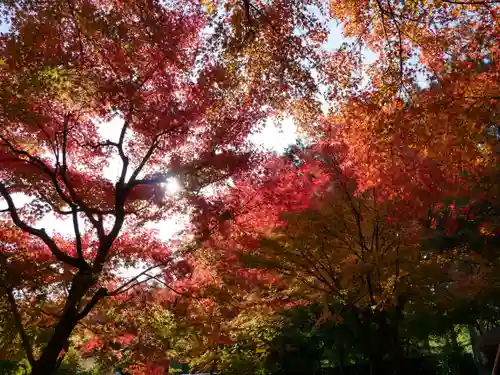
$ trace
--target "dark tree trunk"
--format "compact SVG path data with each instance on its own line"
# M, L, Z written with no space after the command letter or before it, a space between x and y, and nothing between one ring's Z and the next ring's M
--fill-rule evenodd
M62 315L57 323L53 333L48 343L42 352L40 357L35 363L32 369L31 375L53 375L60 365L60 358L63 354L63 350L68 349L69 340L72 332L79 320L83 317L79 310L80 303L95 282L91 269L87 269L79 272L75 275Z
M339 353L339 361L340 371L341 375L345 374L344 373L345 359L345 351L343 343L340 344Z
M393 373L398 375L401 371L401 362L404 355L403 350L403 346L400 334L400 325L404 318L404 314L403 309L404 309L405 299L401 297L397 297L397 302L395 308L395 313L394 318L391 323L391 326L393 337L392 345Z
M68 314L61 318L56 327L54 333L46 347L44 349L40 358L36 362L32 370L32 375L50 375L54 374L58 367L59 363L58 359L62 352L67 346L67 344L72 332L78 321L76 317Z

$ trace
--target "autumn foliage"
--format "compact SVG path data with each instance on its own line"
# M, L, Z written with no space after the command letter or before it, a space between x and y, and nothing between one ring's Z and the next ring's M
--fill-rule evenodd
M319 304L324 308L320 321L343 323L338 307L361 318L357 328L368 333L376 325L378 334L363 350L376 370L385 357L399 358L405 309L424 299L440 307L446 295L464 303L489 294L498 281L495 273L499 234L498 207L499 38L498 3L486 1L413 1L191 0L177 1L131 0L6 1L1 4L3 18L9 22L0 38L0 319L6 327L0 334L0 359L26 360L33 375L52 374L73 355L96 358L105 369L118 363L133 374L164 373L173 358L194 361L200 369L214 369L221 349L247 337L260 322L270 322L278 311ZM292 118L305 142L290 147L284 155L264 151L249 140L269 119ZM188 223L177 241L163 239L161 232L182 215ZM341 26L338 46L332 41L335 21ZM171 182L180 186L174 193L167 190Z

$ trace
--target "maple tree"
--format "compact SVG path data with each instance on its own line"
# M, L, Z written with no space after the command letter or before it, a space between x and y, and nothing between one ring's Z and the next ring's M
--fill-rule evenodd
M343 22L344 36L351 37L337 52L317 54L321 59L315 67L330 93L331 110L326 118L310 116L299 123L324 150L317 153L321 159L342 153L338 166L352 181L346 195L368 214L368 221L355 210L345 210L346 200L328 193L329 179L317 162L308 160L299 172L282 160L274 160L246 179L237 181L214 216L227 220L200 220L205 223L218 223L221 232L205 245L231 265L236 260L234 254L248 265L277 272L282 281L305 287L297 294L312 300L332 292L345 301L346 296L340 293L343 267L342 256L356 258L363 249L364 237L377 231L369 227L380 220L397 235L399 230L406 243L397 257L388 253L358 268L354 267L345 291L357 303L376 306L375 300L396 301L401 290L390 288L396 284L431 301L450 305L449 297L462 302L482 293L489 283L496 285L491 254L495 254L497 237L495 221L482 222L476 210L481 207L494 217L495 192L486 199L477 182L487 176L494 176L498 161L498 66L498 4L494 2L418 2L410 4L378 1L374 2L331 2L330 15ZM420 260L421 240L426 238L426 224L434 229L437 221L445 234L440 241L455 237L445 245L433 243L431 252L424 253L426 261ZM409 261L406 268L411 270L408 284L394 282L395 271L383 264ZM378 53L378 59L366 66L362 50L365 46ZM381 302L382 314L368 313L379 319L392 307ZM473 251L482 242L490 257ZM369 274L368 280L357 281L356 275ZM236 269L234 277L249 270ZM356 232L356 217L363 223ZM473 210L478 222L468 215ZM382 327L384 318L375 323ZM271 236L265 244L260 241Z
M227 285L236 285L243 274L249 281L255 275L259 276L261 293L274 286L272 299L260 298L273 305L268 314L296 306L318 304L323 310L316 319L318 326L330 321L339 326L345 325L344 319L351 314L358 317L345 328L357 332L361 352L370 363L372 371L382 371L382 358L388 355L394 362L394 373L401 366L403 341L410 340L417 342L430 331L414 332L411 327L416 323L423 325L431 311L439 310L449 315L448 321L438 321L431 329L451 337L456 334L454 324L472 323L481 316L474 312L494 294L496 259L495 211L494 206L497 183L493 183L486 200L484 183L467 199L465 208L459 207L458 198L448 198L456 204L445 203L435 204L435 210L428 218L431 223L429 227L418 217L400 213L402 201L386 198L383 189L372 188L360 192L355 179L356 174L341 161L349 155L346 148L333 148L326 143L311 146L302 150L296 147L285 157L272 157L262 168L234 181L230 188L218 198L224 201L225 220L204 220L220 228L205 242L212 268L226 275L222 281ZM490 224L477 225L485 220L482 212L488 212ZM219 299L220 306L227 306L227 302ZM335 343L337 350L342 351L342 345ZM455 221L461 221L460 226L454 227ZM293 302L284 305L283 300Z
M1 36L0 193L3 199L0 233L1 290L0 317L13 329L5 334L23 349L34 374L53 373L71 347L84 353L101 350L103 364L121 360L136 374L160 372L169 364L168 355L201 356L199 367L205 368L236 332L254 308L262 315L319 300L332 307L331 296L363 315L362 330L374 323L380 330L376 341L369 343L370 360L379 361L385 350L396 356L398 328L406 296L416 291L433 302L452 290L476 297L493 278L491 261L498 243L495 183L485 196L484 180L495 175L498 158L499 68L498 2L483 1L370 1L238 0L132 1L83 0L53 1L2 1L2 9L11 22L10 30ZM288 153L292 161L269 155L256 155L246 137L269 117L291 114L312 143L309 149ZM147 224L171 218L179 213L191 214L193 225L188 229L203 245L193 256L181 253L170 243L161 242ZM341 22L344 39L338 49L325 50L331 21ZM50 216L70 224L70 235L42 229ZM179 327L191 327L184 352L173 341ZM119 270L146 264L151 267L128 281ZM165 184L175 178L184 189L173 195L166 194ZM0 354L13 359L15 348L0 346ZM430 238L429 249L423 262L421 240ZM374 62L366 63L366 49L378 55ZM156 319L176 327L165 333ZM221 188L207 198L203 187ZM323 116L320 97L331 111ZM150 320L140 315L143 310L155 317ZM320 319L334 319L331 310Z
M222 55L210 55L204 30L211 20L205 6L193 0L174 4L151 1L47 1L7 2L2 3L12 26L1 38L2 121L0 139L0 192L2 196L2 290L7 299L21 343L34 374L53 373L68 350L71 334L103 299L126 293L145 280L137 278L126 281L119 273L120 268L145 263L154 266L168 266L160 277L169 280L178 264L170 245L154 239L156 234L145 227L146 223L159 221L178 213L206 206L200 189L248 167L251 162L249 150L245 145L246 137L269 114L266 105L276 99L266 91L269 86L248 86L241 80L243 64L227 64ZM67 218L71 225L71 235L53 233L43 228L49 213L58 219ZM164 184L175 176L185 189L176 196L165 195ZM114 179L105 174L107 168L119 168L118 176ZM278 92L284 95L288 91L281 87ZM113 128L112 119L120 125Z
M322 300L327 306L332 298L370 315L377 315L374 309L383 309L387 306L397 304L405 289L403 285L408 274L418 263L418 254L411 229L390 221L390 206L384 205L374 191L358 196L353 196L357 186L348 171L341 171L338 159L342 151L318 147L302 153L298 152L292 155L302 161L295 167L291 161L275 158L262 170L260 179L237 180L224 207L234 210L233 218L222 224L220 234L212 236L207 245L212 252L221 253L223 259L233 259L241 266L233 271L226 268L225 273L235 272L234 278L243 273L264 276L266 268L270 274L278 276L282 286L277 289L292 299L302 299L304 303ZM275 309L279 309L280 304L275 304Z

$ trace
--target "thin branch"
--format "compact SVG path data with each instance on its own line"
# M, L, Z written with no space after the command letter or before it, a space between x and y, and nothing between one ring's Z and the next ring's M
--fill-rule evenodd
M84 323L80 320L77 324L81 325L83 327L93 333L97 335L101 333L95 331L94 329L89 327L88 325Z
M141 281L137 281L134 283L133 283L127 287L115 293L108 295L114 296L125 293L139 285L143 284L151 280L152 279L151 277L147 277L147 278Z
M80 259L84 260L84 258L82 248L82 241L78 220L78 212L76 208L77 207L73 207L72 212L72 217L73 225L75 236L76 248L77 254Z
M81 37L82 33L80 29L75 11L74 7L72 3L72 0L67 0L68 6L70 10L75 26L77 34L79 44L80 52L80 57L83 58L84 56L84 52L83 43Z
M151 266L146 269L138 274L134 277L123 284L117 288L113 291L108 293L110 296L119 294L119 293L129 285L148 272L155 268L163 266L171 262L168 260L155 265Z
M56 173L49 168L43 161L36 157L23 150L19 150L14 147L6 138L0 135L0 139L5 143L14 154L26 157L29 160L24 160L20 158L14 161L17 161L30 164L39 169L48 175L51 179L57 192L62 199L70 206L74 205L70 198L64 193L59 184Z
M42 308L38 307L36 307L37 309L38 310L44 314L48 316L53 317L60 319L61 317L61 316L55 313L52 313L47 311Z
M67 145L68 129L68 125L70 118L71 118L69 114L65 116L63 128L62 151L62 163L61 172L62 178L71 195L73 195L67 177ZM71 208L73 227L75 235L76 249L78 258L84 261L84 258L82 250L82 240L78 220L78 210L76 205L72 205Z
M129 159L126 155L123 148L124 144L125 136L131 120L132 115L133 105L131 104L128 111L126 120L125 121L120 132L119 140L116 146L118 150L119 155L122 161L122 169L120 177L117 186L123 187L124 185L129 163Z
M72 257L61 251L57 245L47 234L44 228L40 229L33 228L21 220L16 209L11 196L4 184L0 181L0 193L6 201L9 208L10 215L15 225L24 231L32 235L39 237L49 248L54 256L60 261L79 269L84 269L87 264L80 259Z
M390 10L391 18L396 28L398 36L398 45L399 59L400 79L400 83L403 89L404 87L404 53L403 48L402 33L401 28L394 11L390 2L389 0L388 5Z
M72 211L65 211L61 209L55 204L46 196L43 193L39 192L38 192L40 196L41 199L50 206L52 210L61 215L71 215L72 213Z
M59 208L46 196L43 193L39 192L37 193L39 194L41 199L50 206L52 210L53 210L58 214L67 216L68 215L72 215L73 211L65 211ZM109 215L114 213L114 211L110 209L106 210L104 210L94 209L89 207L90 213L98 215ZM75 206L75 208L78 213L83 212L83 209L79 209L79 208Z
M38 123L37 122L37 127L40 129L47 139L47 141L49 144L53 152L55 157L57 158L57 149L53 142L52 141L50 136L46 130Z
M17 306L17 303L14 297L13 292L11 287L6 285L1 285L4 289L8 299L14 319L15 324L22 341L22 345L26 353L26 355L31 366L35 365L35 360L31 344L29 338L24 329L21 316Z
M69 130L68 125L72 115L68 114L65 117L63 125L63 132L62 155L62 164L57 164L61 172L60 174L63 181L73 201L70 203L70 207L75 208L75 203L80 206L82 210L97 231L99 231L99 224L97 220L93 217L92 213L92 209L83 202L83 200L79 199L75 191L70 183L68 179L67 172L67 139ZM57 181L57 175L54 173L55 181ZM73 216L75 211L72 211Z
M147 179L136 179L130 182L128 186L129 186L129 189L138 185L149 185L167 182L168 178L175 175L174 174L170 172Z
M168 129L157 134L152 141L152 142L148 150L137 167L133 172L130 178L130 183L132 183L136 179L150 159L156 149L157 148L159 139L164 135L174 129Z
M69 121L71 117L68 113L65 117L63 125L62 144L62 171L63 175L66 175L67 167L67 143L68 131L69 131L68 127Z
M180 292L171 287L169 284L158 278L158 275L152 275L146 274L144 275L149 277L149 280L153 279L160 283L168 289L179 295L186 297L195 299L199 300L202 298L193 295L189 295L185 293Z
M250 27L251 32L253 32L253 25L252 18L250 12L250 7L251 5L250 0L243 0L245 13L248 24Z
M119 179L115 185L115 195L114 212L115 220L113 226L107 236L104 231L102 214L98 216L97 225L98 236L100 241L100 245L94 261L94 271L98 273L102 270L103 264L114 241L118 235L123 225L125 218L125 204L127 197L128 190L125 184L125 180L129 163L129 159L126 155L123 148L126 132L131 120L133 108L133 104L131 102L130 104L126 119L122 127L117 145L118 150L122 163L122 170Z
M106 140L106 141L93 144L88 142L84 143L77 143L80 145L85 147L89 147L93 149L96 149L100 147L117 147L115 148L119 149L119 144L110 140Z

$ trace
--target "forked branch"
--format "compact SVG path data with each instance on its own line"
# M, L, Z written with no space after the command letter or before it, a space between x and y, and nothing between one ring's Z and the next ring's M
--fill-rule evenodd
M9 209L10 215L15 225L25 232L38 237L46 244L54 256L60 261L79 269L85 268L86 263L80 259L72 257L60 250L56 243L51 239L43 228L41 229L34 228L27 224L20 218L11 196L5 185L0 181L0 193L6 201Z

